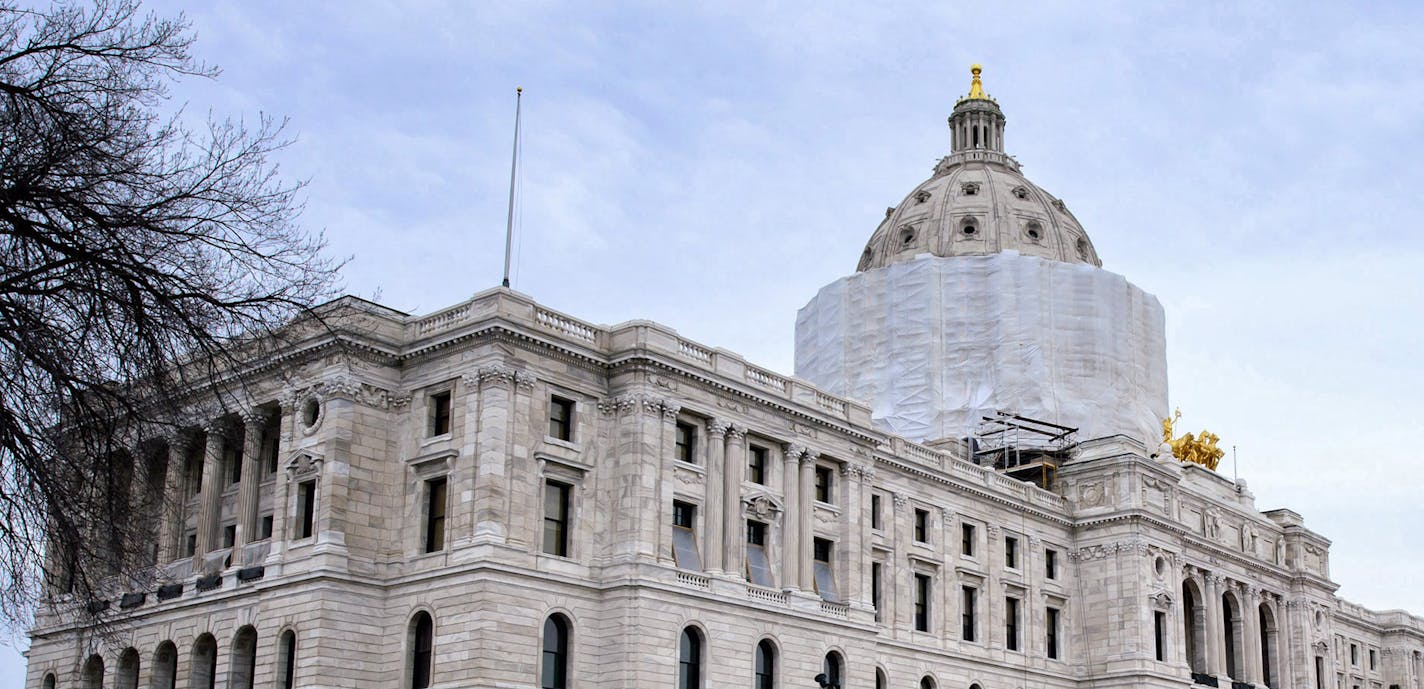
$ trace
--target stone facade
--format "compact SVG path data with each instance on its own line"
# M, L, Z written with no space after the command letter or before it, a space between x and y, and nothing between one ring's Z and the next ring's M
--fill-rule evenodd
M1173 687L1230 682L1295 689L1422 689L1424 620L1401 612L1371 612L1334 597L1326 541L1287 509L1259 513L1246 486L1118 436L1080 442L1067 453L1052 491L975 464L961 441L918 444L876 429L867 408L642 321L602 328L547 309L517 293L500 288L419 319L349 297L329 307L338 328L295 343L248 389L248 411L195 422L191 435L142 443L133 453L165 471L147 482L177 506L159 518L157 558L171 583L160 592L114 589L107 635L77 624L62 610L46 611L33 627L27 686L167 687L172 670L178 687L284 687L290 653L295 687L410 687L415 676L418 613L431 617L431 687L539 687L544 622L555 613L567 622L567 686L589 689L678 686L680 634L690 625L699 631L702 687L752 687L757 644L771 641L776 688L811 687L831 651L842 659L844 687ZM562 556L549 553L546 492L563 487L567 496ZM762 525L768 570L749 583L748 522ZM698 563L678 551L674 503L689 510ZM1049 609L1057 610L1056 653L1050 653ZM430 497L443 479L443 510Z

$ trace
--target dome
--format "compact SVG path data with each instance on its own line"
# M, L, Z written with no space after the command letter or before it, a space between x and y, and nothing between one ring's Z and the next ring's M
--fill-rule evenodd
M1024 177L1017 161L1003 152L1004 117L997 103L982 91L979 65L974 65L971 93L958 101L949 120L952 136L951 153L936 164L932 177L912 190L898 206L890 208L864 249L856 271L865 271L911 260L925 254L943 257L989 255L1009 250L1054 261L1102 266L1088 235L1063 202Z

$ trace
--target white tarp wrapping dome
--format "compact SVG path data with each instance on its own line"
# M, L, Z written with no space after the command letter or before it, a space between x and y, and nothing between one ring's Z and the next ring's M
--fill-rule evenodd
M971 435L982 417L999 410L1079 428L1078 440L1122 434L1156 446L1167 407L1164 313L1158 300L1118 275L1087 264L1050 261L1010 251L982 256L922 257L845 277L821 289L797 315L795 374L833 393L869 403L875 422L888 431L919 441Z

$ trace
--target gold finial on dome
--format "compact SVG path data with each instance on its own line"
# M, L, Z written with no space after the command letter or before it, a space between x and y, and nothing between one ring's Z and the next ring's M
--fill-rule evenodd
M982 72L982 65L976 63L970 66L970 70L972 74L971 88L969 93L958 100L956 104L962 103L973 100L979 100L991 102L996 102L984 91L980 75Z
M967 99L988 99L983 90L980 75L982 71L982 66L978 63L971 65L970 70L973 76L972 77L971 89Z

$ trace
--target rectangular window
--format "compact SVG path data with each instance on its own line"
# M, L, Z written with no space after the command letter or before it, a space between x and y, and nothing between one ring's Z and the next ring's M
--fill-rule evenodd
M230 524L223 527L222 536L222 548L232 548L235 544L236 524Z
M261 448L261 464L265 467L267 474L274 475L278 472L279 454L279 430L268 428L263 434Z
M814 584L817 592L823 600L835 602L839 598L831 564L832 560L833 542L825 539L815 538L813 542L814 576Z
M1048 580L1057 580L1057 551L1052 549L1045 549L1045 575Z
M1019 599L1012 597L1005 597L1005 645L1008 650L1019 651Z
M1358 649L1357 645L1353 643L1349 645L1350 657L1350 662L1352 666L1359 666Z
M702 570L702 565L697 548L694 530L695 526L696 506L691 504L678 501L673 502L673 555L676 566L683 569L696 570Z
M1166 613L1163 611L1154 611L1154 626L1155 656L1156 660L1164 662L1166 659Z
M185 541L185 557L193 557L196 553L196 533L187 533Z
M229 484L234 485L239 484L241 480L243 460L243 454L240 445L226 454L227 465L229 472Z
M1373 671L1376 669L1376 652L1374 649L1370 649L1368 652L1369 669Z
M309 480L298 483L295 527L293 533L295 539L310 538L313 534L315 511L316 487L316 480Z
M186 461L184 473L187 490L187 496L190 498L198 496L201 490L203 469L203 462L201 457L195 456L189 456Z
M549 423L548 435L558 440L573 441L574 413L574 401L556 396L552 396L550 400Z
M814 476L815 499L819 502L829 504L833 503L832 496L832 470L828 467L816 466Z
M922 509L916 509L914 519L914 540L919 543L928 543L928 533L929 511Z
M914 625L916 631L927 632L930 627L930 611L931 579L929 575L923 574L915 574L915 594Z
M430 395L429 400L430 413L429 418L429 437L445 435L450 433L451 417L451 393L449 390Z
M761 586L774 586L774 581L767 551L767 525L761 522L748 520L746 524L746 574L749 582Z
M274 516L270 514L262 516L259 534L259 540L263 540L268 539L272 536L274 520Z
M965 557L973 557L975 549L975 527L970 524L961 524L961 555Z
M881 496L877 494L871 494L871 512L870 514L871 528L878 531L882 528L881 515Z
M1005 566L1010 569L1014 569L1018 568L1018 542L1017 538L1011 537L1005 537L1004 541L1005 557Z
M871 583L872 603L875 609L875 620L878 622L882 620L882 583L881 579L882 575L882 564L878 562L873 562L871 570Z
M426 514L424 540L424 552L429 553L444 550L446 512L447 508L447 477L440 477L425 481L426 509Z
M749 447L748 466L748 480L757 484L766 484L766 471L768 459L768 450L763 447L753 445Z
M677 422L675 428L675 458L686 463L695 463L695 449L697 433L696 427L689 423Z
M976 610L977 591L974 587L964 586L962 592L961 633L963 640L972 642L976 640L977 633Z
M543 552L556 556L567 557L569 553L568 527L570 486L554 481L546 481L544 497L544 519Z
M1059 659L1058 639L1059 633L1059 610L1049 606L1046 610L1046 616L1045 645L1047 658L1052 659Z
M1315 656L1315 683L1316 689L1325 689L1324 684L1324 658L1320 656Z

